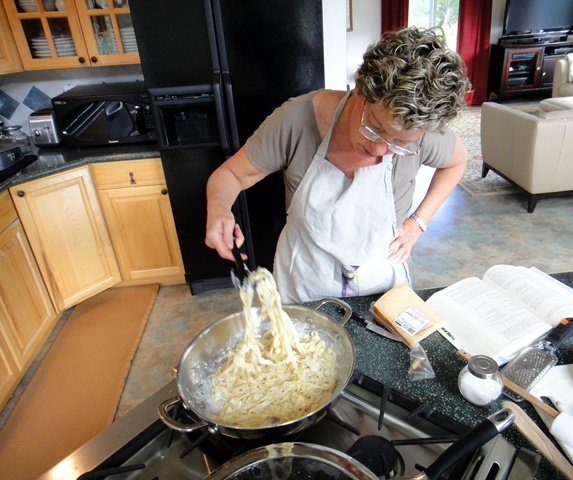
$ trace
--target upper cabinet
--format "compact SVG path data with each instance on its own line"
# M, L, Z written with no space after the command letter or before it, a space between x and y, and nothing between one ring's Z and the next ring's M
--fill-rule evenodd
M18 51L12 35L9 23L2 3L0 3L0 74L18 72L23 70Z
M103 66L140 63L127 0L2 0L8 17L24 69L30 70L87 66Z

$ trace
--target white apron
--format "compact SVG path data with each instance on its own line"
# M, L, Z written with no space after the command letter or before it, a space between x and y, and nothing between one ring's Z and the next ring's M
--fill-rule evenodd
M333 122L294 194L287 212L287 222L280 235L275 256L274 275L283 304L291 304L311 301L327 297L346 297L379 293L403 283L411 284L407 265L388 261L388 247L395 236L397 228L392 185L392 155L384 155L382 163L355 170L354 179L349 178L325 158L333 127L349 98L350 92L342 100L337 108Z

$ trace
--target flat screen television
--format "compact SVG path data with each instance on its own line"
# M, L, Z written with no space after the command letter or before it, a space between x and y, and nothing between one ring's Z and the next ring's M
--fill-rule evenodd
M573 0L506 0L503 34L505 36L535 34L550 34L553 32L566 32L573 31Z

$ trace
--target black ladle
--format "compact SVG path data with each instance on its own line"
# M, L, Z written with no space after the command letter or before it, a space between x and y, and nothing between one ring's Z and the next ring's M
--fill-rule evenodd
M244 262L242 258L240 250L236 243L236 239L233 239L233 246L232 251L236 266L236 271L232 269L231 271L231 275L233 283L237 288L241 288L249 274L249 271Z

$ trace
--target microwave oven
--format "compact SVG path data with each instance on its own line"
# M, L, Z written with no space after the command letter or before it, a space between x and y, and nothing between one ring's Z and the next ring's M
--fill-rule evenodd
M55 118L65 145L69 147L94 146L117 144L128 144L152 142L156 142L156 132L149 100L149 96L142 82L125 82L121 83L105 83L93 85L79 85L53 98L52 102Z

